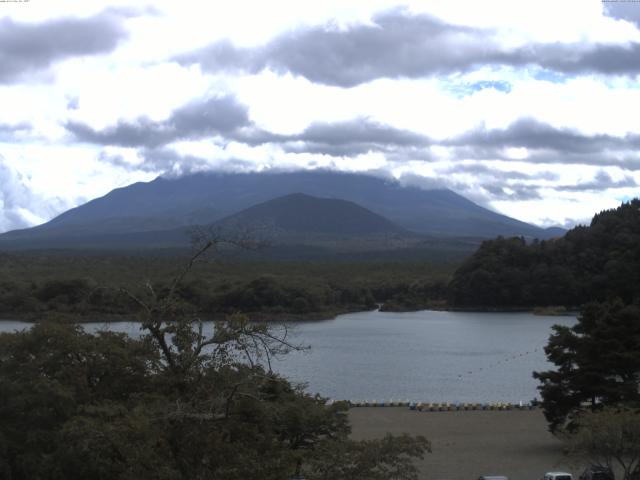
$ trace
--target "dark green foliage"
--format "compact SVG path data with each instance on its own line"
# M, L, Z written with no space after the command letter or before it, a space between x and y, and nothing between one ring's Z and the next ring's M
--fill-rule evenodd
M577 324L572 327L556 326L545 351L550 362L556 365L557 370L534 373L534 377L541 381L540 391L543 398L542 406L552 432L566 425L571 429L575 424L575 418L586 404L593 410L609 405L640 405L640 305L626 305L619 300L604 303L590 303L583 308Z
M274 479L288 478L299 467L320 479L315 472L339 468L373 471L389 468L403 474L388 478L417 478L411 459L422 455L428 446L424 439L404 437L360 444L349 440L345 404L325 405L325 399L307 393L257 365L237 363L229 355L233 351L246 349L250 339L270 339L265 326L251 326L240 316L220 324L211 340L211 351L198 350L203 338L183 324L165 325L175 341L166 357L153 335L134 341L120 334L102 333L95 336L84 333L78 326L43 323L24 333L0 334L0 473L13 480L32 479L191 479L196 478L241 479L249 478ZM334 456L322 456L331 452L343 452L344 465ZM366 478L362 475L331 478Z
M409 285L397 285L389 299L385 301L381 308L384 311L410 311L431 308L440 308L444 306L447 295L447 287L446 282L442 281L427 279L421 279L410 283Z
M400 310L424 308L444 299L451 266L420 262L356 263L302 262L225 262L205 260L194 267L189 280L180 284L176 293L186 307L210 318L239 311L256 313L262 318L327 318L343 312L372 309L376 303L389 303L386 308ZM122 286L133 292L140 290L140 278L153 278L153 287L160 293L168 288L180 259L169 257L163 258L114 256L96 257L79 257L24 255L0 255L0 314L6 318L74 318L93 320L118 316L130 316L137 308L130 298L120 292Z
M129 339L121 334L105 333L94 336L83 333L79 327L53 324L40 324L28 332L0 335L0 436L5 446L1 463L12 472L11 479L32 478L65 478L62 473L64 462L59 461L60 450L71 447L64 439L66 429L74 422L81 422L86 412L104 412L112 406L122 414L151 392L151 379L158 366L159 357L146 343Z
M595 215L589 227L576 227L560 239L527 243L521 238L500 238L484 242L475 254L466 261L455 273L450 285L449 297L452 304L459 306L516 307L546 306L553 305L578 306L589 301L619 297L628 303L640 298L640 200L636 199L613 210L605 211Z
M181 480L202 479L237 480L252 478L280 480L307 470L311 478L326 478L323 472L337 471L333 478L381 478L378 472L390 472L386 478L409 480L418 478L412 458L421 457L430 446L422 437L388 437L379 442L353 442L348 439L347 405L343 403L326 404L325 398L310 394L270 371L270 358L295 348L265 323L251 323L246 316L235 314L215 323L213 332L207 336L189 301L199 297L202 284L185 285L183 281L195 259L217 243L208 241L169 283L155 286L148 282L139 292L123 288L121 292L137 309L144 334L139 341L114 333L87 334L78 326L47 322L36 324L30 331L0 335L0 475L10 480L151 479ZM290 293L267 277L251 283L251 293L264 302L275 304ZM65 291L57 282L46 299L56 299Z

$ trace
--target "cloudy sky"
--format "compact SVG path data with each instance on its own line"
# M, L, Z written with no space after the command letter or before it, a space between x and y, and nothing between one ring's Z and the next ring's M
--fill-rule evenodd
M535 1L454 0L409 2L369 0L191 2L187 1L119 2L60 0L0 1L0 232L41 223L69 208L133 182L209 169L235 171L306 168L370 171L429 188L446 187L499 212L540 225L572 225L640 194L640 2L591 0Z

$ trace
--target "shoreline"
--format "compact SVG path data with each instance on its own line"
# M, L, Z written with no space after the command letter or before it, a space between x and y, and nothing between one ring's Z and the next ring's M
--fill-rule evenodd
M373 312L392 313L441 312L482 313L528 313L540 316L575 317L579 314L579 309L570 309L559 311L552 309L546 311L546 307L508 308L454 307L442 308L433 307L429 308L421 308L414 310L387 310L383 308L384 304L378 304L375 308L368 310L347 310L311 312L300 314L285 312L281 313L261 312L238 312L248 316L252 321L277 323L282 322L321 322L335 319L339 316L348 314ZM136 314L127 315L121 314L102 314L94 316L87 315L77 316L67 313L53 313L43 319L36 313L11 313L3 312L0 316L0 322L14 321L28 323L37 323L41 321L50 321L62 323L101 323L134 322L139 321L134 318ZM229 314L221 313L210 315L202 320L205 322L220 320Z
M76 316L72 314L50 314L42 319L42 316L34 313L24 314L4 313L0 315L0 322L20 322L33 324L41 322L52 322L73 324L98 323L139 322L135 314L101 314L93 316L89 315ZM279 313L275 314L264 312L238 312L248 316L252 321L259 322L299 322L332 320L341 315L353 313L368 312L375 311L375 309L370 310L351 310L335 312L312 312L304 314L284 313ZM233 314L215 314L202 317L201 321L206 322L223 320L227 316Z

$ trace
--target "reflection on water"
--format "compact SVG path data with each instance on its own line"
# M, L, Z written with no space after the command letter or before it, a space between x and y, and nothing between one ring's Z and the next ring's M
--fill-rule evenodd
M572 325L576 318L536 316L526 313L482 313L421 311L408 313L366 312L343 315L328 321L295 323L289 333L292 342L312 347L309 351L292 353L274 362L274 369L296 382L308 382L309 390L336 399L369 400L406 400L444 402L467 402L528 401L537 396L536 384L531 371L549 369L543 351L553 324ZM135 337L140 334L139 324L134 322L84 324L88 332L102 329L123 332ZM0 331L10 331L29 327L25 322L0 322Z

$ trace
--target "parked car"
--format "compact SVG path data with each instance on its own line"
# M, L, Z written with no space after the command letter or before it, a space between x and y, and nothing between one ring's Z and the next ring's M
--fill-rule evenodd
M572 478L572 474L564 472L548 472L546 473L545 473L542 480L573 480Z
M509 480L508 477L504 476L488 475L482 475L477 479L480 480Z
M579 480L615 480L615 477L612 471L607 467L596 465L592 465L587 467L584 472L580 475Z

